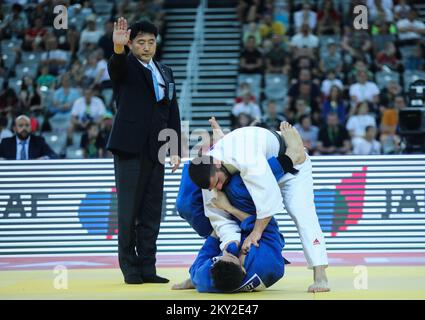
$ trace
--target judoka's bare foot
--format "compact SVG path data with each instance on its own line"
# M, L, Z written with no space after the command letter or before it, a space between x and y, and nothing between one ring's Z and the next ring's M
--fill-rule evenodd
M182 290L195 289L195 288L191 280L192 279L186 279L186 280L180 283L176 284L173 285L171 289L174 290Z
M308 287L308 292L314 293L321 292L326 292L330 291L330 287L329 287L325 269L327 267L322 265L323 266L317 266L313 267L314 277L314 283Z
M284 140L287 147L286 154L292 160L294 165L300 164L304 162L306 158L303 143L301 137L296 129L286 121L285 122L281 122L280 127L281 134Z
M316 281L311 285L309 286L308 291L308 292L312 293L325 292L329 292L330 290L329 286L327 282L328 281L324 281L320 282Z

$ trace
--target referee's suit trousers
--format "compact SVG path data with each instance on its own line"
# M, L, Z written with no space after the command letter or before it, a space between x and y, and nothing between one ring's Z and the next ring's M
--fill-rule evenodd
M118 251L120 267L124 276L139 275L146 277L152 276L156 274L156 241L158 236L160 225L162 209L163 192L164 170L164 165L156 161L152 161L147 152L142 152L140 156L136 155L132 156L114 155L114 164L118 203Z

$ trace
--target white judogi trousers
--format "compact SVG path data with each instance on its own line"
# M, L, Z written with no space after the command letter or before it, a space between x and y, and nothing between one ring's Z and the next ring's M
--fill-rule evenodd
M294 166L299 171L297 175L286 173L278 182L282 195L285 208L295 224L302 244L305 257L309 268L321 265L328 265L328 261L325 240L319 222L314 202L312 170L311 160L308 154L306 160L301 164Z

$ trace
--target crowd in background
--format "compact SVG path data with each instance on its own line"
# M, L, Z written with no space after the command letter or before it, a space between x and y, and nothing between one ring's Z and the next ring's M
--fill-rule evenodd
M112 85L107 70L107 61L113 52L112 34L114 21L121 16L125 16L129 24L142 19L153 21L159 29L157 59L161 56L162 39L165 26L163 0L124 1L44 0L21 0L19 1L2 1L0 8L0 38L1 42L0 63L0 140L12 136L15 131L15 118L21 115L29 116L32 133L46 136L53 131L66 137L63 149L58 150L58 156L64 158L68 149L74 146L82 151L84 158L112 157L105 149L112 123L113 116L116 112L113 101ZM57 4L67 6L68 22L68 29L55 29L53 22L55 17L54 8Z
M251 125L257 125L276 130L282 120L286 120L297 127L310 154L392 154L400 152L400 137L398 133L398 111L408 105L408 97L403 81L405 71L425 71L425 24L420 20L413 4L403 0L350 0L345 8L342 1L325 0L319 1L279 1L287 3L289 14L288 24L276 18L275 6L278 1L260 0L240 0L237 10L239 19L243 26L242 42L243 48L240 58L240 74L245 76L260 74L264 77L269 74L283 75L287 78L286 97L281 101L269 99L263 93L255 95L249 82L241 82L232 112L233 128ZM368 30L353 28L354 6L365 4L368 9ZM380 87L377 77L383 74L397 75L386 82Z

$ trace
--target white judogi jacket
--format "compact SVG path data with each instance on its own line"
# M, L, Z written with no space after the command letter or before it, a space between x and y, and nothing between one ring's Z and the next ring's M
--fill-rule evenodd
M267 159L273 156L278 156L279 150L279 141L273 133L266 129L258 127L244 127L233 131L219 140L207 154L219 160L224 164L231 174L239 172L253 200L257 210L257 219L263 219L284 212L283 200L279 186L268 164ZM205 214L209 219L214 229L221 241L221 250L228 243L232 241L240 241L240 230L238 224L224 211L214 208L211 204L211 199L215 197L215 190L210 190L202 189Z

